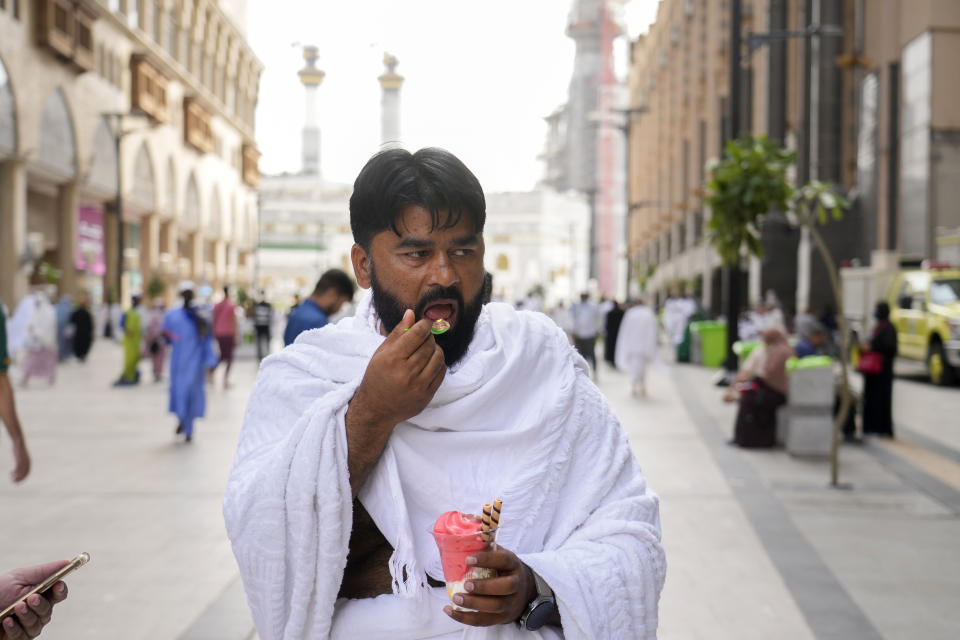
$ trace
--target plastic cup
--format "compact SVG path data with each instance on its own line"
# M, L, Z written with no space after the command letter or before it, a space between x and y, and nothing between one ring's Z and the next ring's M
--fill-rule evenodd
M489 542L484 541L480 532L474 532L463 534L438 533L430 530L439 550L448 596L454 609L462 611L476 611L453 603L453 596L457 593L467 593L464 587L465 581L472 579L482 579L495 577L496 573L493 569L470 566L466 564L466 557L483 551L496 550L496 529L488 532Z

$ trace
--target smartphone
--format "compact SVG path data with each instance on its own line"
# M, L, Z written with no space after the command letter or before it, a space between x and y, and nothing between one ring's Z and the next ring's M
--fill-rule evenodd
M40 584L36 586L0 613L0 622L15 613L15 607L32 595L37 593L42 594L71 572L86 564L90 559L89 553L83 552L77 556L68 564L47 578Z

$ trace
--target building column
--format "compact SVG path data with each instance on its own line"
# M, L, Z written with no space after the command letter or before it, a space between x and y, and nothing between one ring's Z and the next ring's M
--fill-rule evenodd
M223 239L219 239L214 242L214 254L213 256L215 268L215 276L213 285L215 289L222 289L228 282L226 267L226 244Z
M155 212L141 218L140 270L142 274L144 285L144 292L155 274L158 274L160 241L159 232L160 225L159 217Z
M61 271L60 292L75 295L77 291L76 251L77 211L78 203L76 182L70 182L62 185L58 188L58 216L59 220L58 231L58 245L59 267Z
M0 163L0 273L5 274L0 279L0 301L5 302L11 312L27 291L27 274L20 268L19 259L26 248L27 212L26 202L27 186L26 168L23 162L18 160L8 160Z
M204 269L204 246L203 248L204 239L201 231L198 230L189 236L188 245L189 256L192 264L192 273L190 277L198 286L203 279Z

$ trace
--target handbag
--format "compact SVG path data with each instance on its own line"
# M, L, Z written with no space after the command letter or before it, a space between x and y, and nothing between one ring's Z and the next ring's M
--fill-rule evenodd
M860 373L868 375L878 375L882 373L884 364L884 359L881 353L874 351L866 351L861 354L857 365L857 369Z

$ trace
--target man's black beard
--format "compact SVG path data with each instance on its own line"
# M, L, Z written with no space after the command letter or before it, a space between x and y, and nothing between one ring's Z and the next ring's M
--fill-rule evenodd
M431 289L419 300L414 310L417 322L424 317L423 313L429 304L440 299L449 299L456 300L458 304L458 315L456 324L445 333L433 337L443 351L446 366L450 367L459 361L466 353L472 340L475 328L482 306L483 289L467 306L459 290L453 287ZM400 322L407 307L383 288L376 278L375 272L371 264L370 274L374 308L387 332L392 331Z

